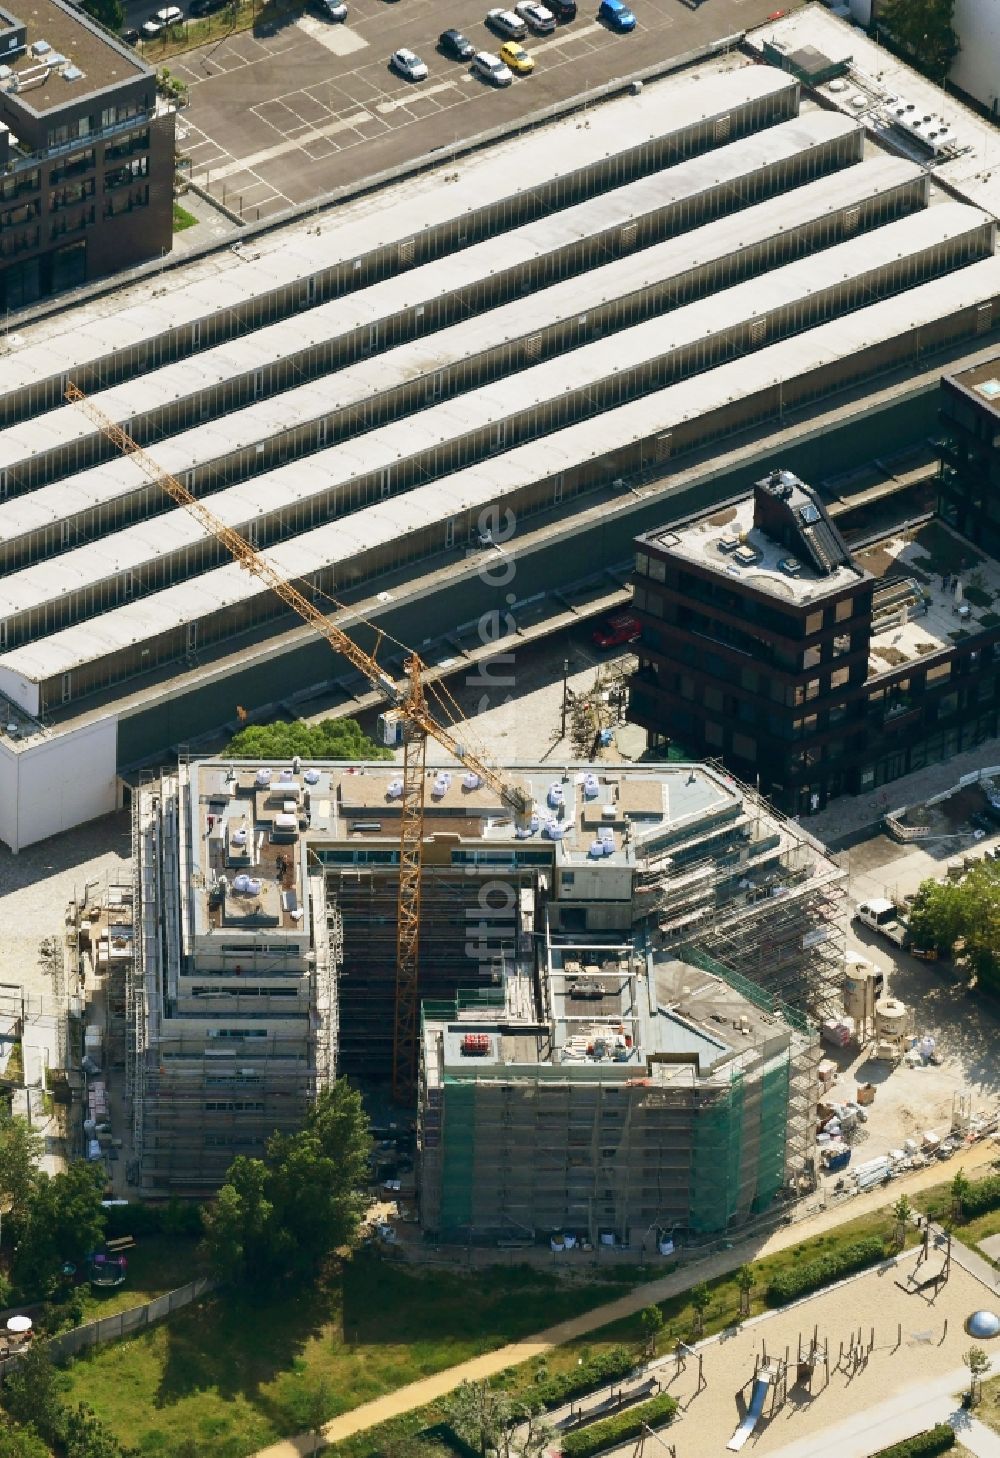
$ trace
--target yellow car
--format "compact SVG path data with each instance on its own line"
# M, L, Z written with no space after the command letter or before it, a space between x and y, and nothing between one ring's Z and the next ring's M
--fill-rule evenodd
M528 74L534 69L534 59L518 42L507 42L499 48L499 57L514 73L523 75Z

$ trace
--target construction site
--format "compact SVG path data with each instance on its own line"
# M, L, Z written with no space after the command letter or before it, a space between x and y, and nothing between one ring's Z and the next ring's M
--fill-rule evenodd
M814 1186L813 1143L820 1040L814 1019L841 1005L846 907L842 871L815 841L713 765L505 767L503 780L534 807L521 823L493 787L463 768L425 767L419 944L419 1077L397 1108L417 1123L417 1193L425 1230L476 1240L573 1228L585 1239L626 1243L653 1229L719 1230ZM384 1108L394 1076L400 1009L398 933L403 780L395 763L280 765L193 759L140 788L135 802L135 956L126 966L127 1077L132 1179L146 1193L202 1194L216 1186L235 1153L259 1153L272 1130L296 1127L309 1101L337 1073L348 1073Z

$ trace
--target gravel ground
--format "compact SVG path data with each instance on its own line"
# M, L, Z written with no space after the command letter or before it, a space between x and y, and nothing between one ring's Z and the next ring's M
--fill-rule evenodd
M129 878L130 823L126 813L118 813L44 841L15 855L0 845L0 982L20 984L31 995L53 993L52 980L39 964L39 944L47 936L61 938L66 907L73 896L81 896L87 882L108 877Z

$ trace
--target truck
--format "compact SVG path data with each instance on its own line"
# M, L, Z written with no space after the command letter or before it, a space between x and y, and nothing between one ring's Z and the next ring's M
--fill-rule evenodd
M860 903L855 913L856 920L901 948L907 947L909 942L909 932L905 922L900 916L898 909L893 902L884 898L873 898Z

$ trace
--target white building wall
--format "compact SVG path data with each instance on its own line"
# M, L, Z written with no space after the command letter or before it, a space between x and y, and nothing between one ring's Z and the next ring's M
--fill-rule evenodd
M48 740L41 739L15 750L8 741L0 740L0 839L14 851L119 808L117 765L117 717L109 717Z
M953 23L962 47L948 79L980 103L997 113L1000 108L1000 0L956 0Z

